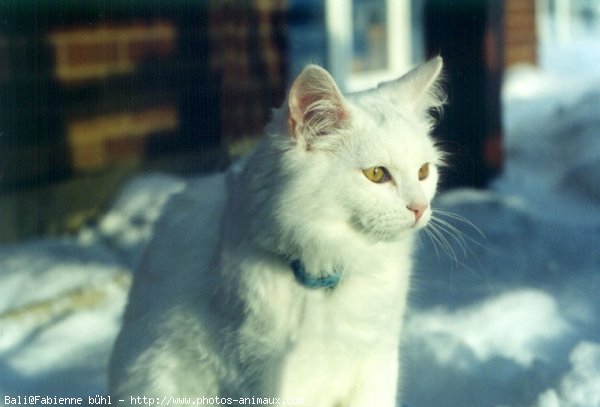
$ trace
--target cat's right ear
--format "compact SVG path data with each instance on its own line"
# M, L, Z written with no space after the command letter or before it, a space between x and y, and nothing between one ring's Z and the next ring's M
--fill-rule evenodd
M288 99L289 115L288 119L289 123L290 134L293 140L304 144L306 149L310 149L321 137L326 136L342 126L347 119L348 113L343 97L334 80L328 72L322 68L315 65L308 65L295 80L291 88Z
M406 100L410 101L417 112L426 111L432 109L440 109L445 103L445 96L439 85L440 78L443 66L443 62L442 57L438 56L413 69L400 78L392 81L383 83L378 86L378 89L387 93L393 101L398 95L404 95Z

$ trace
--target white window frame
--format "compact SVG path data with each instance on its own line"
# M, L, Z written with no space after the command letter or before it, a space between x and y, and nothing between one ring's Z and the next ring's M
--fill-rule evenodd
M388 65L385 69L361 73L354 73L350 71L353 46L352 41L352 0L326 0L325 8L328 42L328 61L329 69L343 91L353 92L369 88L383 81L390 80L398 77L412 66L411 25L411 17L410 0L386 0L388 60Z

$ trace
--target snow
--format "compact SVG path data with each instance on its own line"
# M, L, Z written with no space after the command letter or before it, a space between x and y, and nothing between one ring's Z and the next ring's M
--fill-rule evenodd
M542 393L539 397L536 404L537 407L574 407L595 406L600 405L600 373L598 369L600 365L600 345L596 343L585 342L581 342L574 349L570 355L571 370L568 371L561 380L558 389L549 389Z
M438 364L453 364L459 369L467 369L471 363L481 363L497 357L511 361L524 368L530 368L536 359L550 359L550 355L540 353L537 344L553 340L568 332L570 327L567 321L560 315L556 301L543 291L530 289L520 289L495 296L454 311L449 311L441 307L435 307L426 311L413 313L409 322L408 330L413 336L409 339L416 342L434 356ZM469 358L464 352L464 348L469 350Z
M130 276L109 252L100 247L87 247L67 239L55 241L38 241L0 248L0 285L2 293L0 297L0 395L30 394L35 395L92 395L105 388L105 369L113 338L117 334L120 314L125 302L125 292Z
M106 375L108 358L120 326L120 317L125 305L132 272L140 258L143 249L152 235L153 227L169 197L184 188L185 181L167 175L154 174L131 180L124 188L96 227L82 230L77 237L54 240L39 240L0 248L0 395L80 396L84 397L107 393Z
M442 237L421 235L403 347L403 404L412 407L443 406L583 407L600 406L600 276L600 78L565 79L559 74L520 66L508 76L504 96L507 159L504 172L487 191L456 190L443 193L436 202L436 217L452 226L436 225L447 230ZM155 173L134 179L124 189L98 224L81 231L78 236L34 241L0 247L0 396L34 395L85 396L107 393L106 367L112 343L116 336L131 276L170 197L184 189L190 182L201 192L211 193L217 178L187 180Z
M423 238L404 347L405 391L404 403L409 406L600 406L600 361L597 356L600 346L600 300L597 293L600 285L600 82L596 78L580 79L570 88L555 74L523 67L512 71L505 88L506 167L501 177L486 191L458 190L445 193L437 202L441 218L448 211L466 218L470 223L454 220L457 238L446 237L449 255L429 256L435 250L427 236Z
M139 261L143 249L151 237L154 224L162 214L165 205L172 194L182 191L186 185L185 181L172 176L160 174L153 174L131 180L123 189L117 197L110 210L101 220L96 228L89 228L81 232L80 239L90 244L100 244L112 249L118 256L124 264L134 269Z

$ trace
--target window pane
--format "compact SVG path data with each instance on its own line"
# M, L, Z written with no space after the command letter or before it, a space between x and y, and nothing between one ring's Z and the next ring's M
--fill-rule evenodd
M388 20L386 4L386 0L352 0L352 7L353 21L352 28L352 39L353 39L351 72L356 73L373 71L386 69L388 65L388 47L387 28Z

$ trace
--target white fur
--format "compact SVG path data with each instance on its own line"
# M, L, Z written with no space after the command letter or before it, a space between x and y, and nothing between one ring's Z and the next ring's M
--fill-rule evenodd
M442 65L439 57L379 89L343 97L326 71L310 65L297 79L290 92L288 107L277 112L264 140L240 171L228 173L226 209L221 199L222 178L212 178L215 195L199 197L192 186L174 199L167 213L174 213L174 219L163 219L134 282L123 327L113 351L110 370L110 393L129 402L131 396L165 397L263 397L302 398L306 406L394 406L398 397L400 336L410 278L413 235L432 216L429 208L417 223L409 206L416 203L429 204L435 193L440 155L428 134L431 123L426 111L439 106L439 100L431 96ZM288 263L300 258L309 273L320 275L342 269L344 278L334 289L309 289L297 283ZM361 169L385 165L394 180L379 185L366 179ZM418 170L425 163L430 163L430 177L419 182Z

